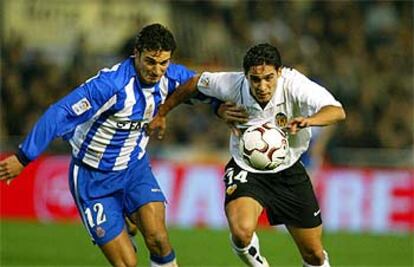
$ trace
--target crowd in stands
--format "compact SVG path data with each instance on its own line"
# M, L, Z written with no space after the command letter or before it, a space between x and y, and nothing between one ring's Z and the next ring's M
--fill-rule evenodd
M296 68L329 89L344 105L348 119L337 127L330 142L330 147L407 149L413 147L413 16L412 1L262 1L171 1L171 25L167 25L176 33L179 48L175 56L174 62L183 63L197 70L241 70L242 55L248 47L259 42L270 42L279 46L284 64ZM24 136L47 107L102 68L84 46L81 37L65 67L47 59L41 51L27 48L23 38L17 36L3 42L1 64L1 136ZM181 107L171 115L166 141L159 145L190 145L221 149L227 149L228 128L217 119L209 106L200 104L195 107L187 106ZM115 64L130 49L126 40L109 65ZM131 29L132 34L139 29Z

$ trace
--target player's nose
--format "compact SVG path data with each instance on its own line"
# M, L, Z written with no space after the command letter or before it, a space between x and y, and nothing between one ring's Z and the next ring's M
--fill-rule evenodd
M257 92L263 94L267 92L268 84L264 81L262 80L259 84L257 88Z
M159 65L155 65L153 71L154 75L161 76L164 74L165 70L165 68L163 66Z

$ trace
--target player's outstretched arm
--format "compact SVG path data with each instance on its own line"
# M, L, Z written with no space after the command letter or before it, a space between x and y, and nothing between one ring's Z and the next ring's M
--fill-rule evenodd
M288 124L287 128L290 134L295 134L302 128L313 126L325 126L333 124L339 121L344 120L346 116L345 112L343 108L339 106L333 106L329 105L323 107L317 112L311 116L307 117L297 117L292 119Z
M159 116L166 117L169 112L174 108L185 101L191 98L197 91L197 84L200 77L199 75L196 75L190 79L185 83L181 85L176 89L172 95L168 97L164 104L161 105L157 114L157 116Z
M21 173L24 168L24 165L20 162L16 156L17 155L13 155L8 157L1 161L0 162L0 181L4 181L8 184L17 176Z
M165 133L166 123L166 117L169 112L174 108L180 104L191 98L197 91L197 84L199 79L199 75L196 75L185 83L179 86L167 99L164 104L160 105L158 112L151 122L149 124L147 128L147 134L150 135L157 133L157 138L162 139Z

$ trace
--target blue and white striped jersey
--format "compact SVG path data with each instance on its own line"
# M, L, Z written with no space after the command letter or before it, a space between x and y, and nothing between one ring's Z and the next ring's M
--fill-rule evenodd
M149 138L145 133L144 127L156 114L159 106L178 86L192 77L195 73L180 65L170 64L165 74L158 83L153 86L148 86L141 84L134 66L134 61L132 57L108 69L103 69L95 76L88 80L52 106L41 117L19 148L28 160L32 160L39 156L53 139L57 137L62 137L72 145L72 154L75 159L94 168L102 170L121 170L144 156Z

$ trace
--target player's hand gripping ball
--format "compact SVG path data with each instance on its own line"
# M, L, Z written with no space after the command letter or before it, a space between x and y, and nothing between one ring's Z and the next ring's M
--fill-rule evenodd
M243 134L240 141L240 151L245 162L252 167L259 170L270 170L274 169L284 162L286 157L287 157L289 146L286 133L274 124L268 123L260 125L255 125L248 128Z

